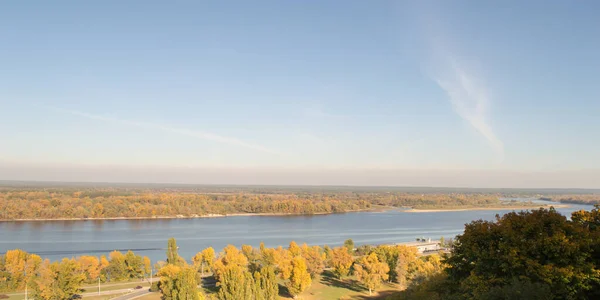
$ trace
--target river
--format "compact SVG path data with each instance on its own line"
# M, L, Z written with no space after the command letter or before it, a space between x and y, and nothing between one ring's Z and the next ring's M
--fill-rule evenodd
M106 254L115 249L122 250L133 249L137 254L149 256L154 261L165 259L165 248L169 237L175 237L180 248L180 255L189 260L196 253L211 245L218 252L228 244L239 246L247 244L257 247L262 240L267 247L286 246L293 240L300 244L337 246L342 244L345 239L352 238L357 245L366 244L386 244L413 241L418 237L423 237L435 239L442 237L449 238L462 233L465 224L477 219L492 220L496 214L505 214L508 210L482 210L410 213L399 210L392 210L381 212L360 212L325 215L303 216L240 216L216 218L129 220L75 221L46 221L0 222L0 254L10 249L19 248L53 260L85 254L96 255ZM590 210L593 206L585 205L571 205L571 207L556 209L567 217L574 211L583 209Z

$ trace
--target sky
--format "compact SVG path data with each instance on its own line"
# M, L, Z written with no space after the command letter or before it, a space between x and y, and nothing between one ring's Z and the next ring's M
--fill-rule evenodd
M415 186L600 188L600 17L600 2L587 1L269 1L4 1L0 10L0 180L27 180L236 184L363 185Z

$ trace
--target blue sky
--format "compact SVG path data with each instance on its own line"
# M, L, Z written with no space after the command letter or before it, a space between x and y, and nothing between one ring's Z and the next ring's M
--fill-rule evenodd
M269 170L273 176L255 183L271 183L278 172L298 173L285 184L378 184L360 174L370 171L442 170L449 171L511 172L544 174L552 184L575 185L582 177L600 178L600 117L600 20L597 16L600 6L596 1L493 1L124 1L7 1L0 12L0 179L68 180L76 171L93 174L86 180L111 181L115 178L102 170L147 169L203 173L207 170ZM375 176L390 185L423 184L459 185L452 181L413 181L382 174ZM168 175L152 177L118 177L122 181L169 181ZM211 183L204 177L182 176L180 182ZM333 176L354 171L356 179L337 182ZM317 180L305 170L335 172ZM41 167L61 171L53 175L42 175ZM565 177L550 177L560 171L571 172ZM501 182L494 185L515 185L519 180ZM17 174L6 170L31 169ZM460 185L469 185L466 176Z

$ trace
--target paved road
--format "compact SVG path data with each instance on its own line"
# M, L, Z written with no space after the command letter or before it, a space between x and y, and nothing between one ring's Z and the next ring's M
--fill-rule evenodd
M110 300L128 300L137 298L145 295L150 293L149 289L141 289L143 290L138 290L134 292L128 294L113 298Z

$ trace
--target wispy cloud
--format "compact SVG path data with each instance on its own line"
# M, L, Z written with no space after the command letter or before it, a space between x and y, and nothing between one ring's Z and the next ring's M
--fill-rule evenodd
M489 123L488 116L489 112L490 100L487 87L480 81L462 65L458 63L454 60L450 58L449 68L444 72L444 76L433 77L436 82L447 94L454 109L459 116L471 124L478 132L484 136L502 160L504 153L504 146L502 141L497 137Z
M134 127L150 129L167 133L185 136L205 140L251 149L272 154L278 154L278 152L258 144L251 143L232 137L223 136L211 133L183 128L169 126L147 122L134 121L98 115L74 110L70 110L61 108L44 106L46 108L53 111L79 116L84 118L106 122L115 123Z

